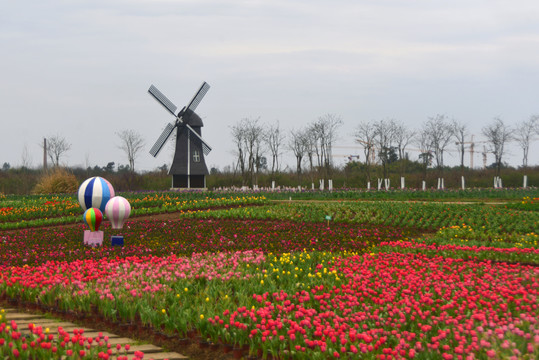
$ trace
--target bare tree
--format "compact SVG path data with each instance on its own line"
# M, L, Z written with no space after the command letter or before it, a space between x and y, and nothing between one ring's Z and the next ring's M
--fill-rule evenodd
M467 125L459 122L453 119L452 126L452 131L456 139L456 145L458 146L458 150L460 158L460 166L462 170L464 167L464 160L465 150L466 138L468 135L468 130Z
M21 168L26 169L30 168L32 164L32 160L27 144L25 144L23 148L22 154L21 157Z
M124 151L128 159L130 171L133 172L135 171L135 161L140 152L144 147L145 143L141 135L137 132L131 129L127 129L117 133L121 141L121 145L118 147Z
M244 138L247 119L242 119L236 124L231 127L231 131L233 140L235 147L235 153L237 157L236 166L236 170L239 166L240 173L243 180L243 185L245 185L246 163L246 155L245 142Z
M337 130L343 123L343 122L340 116L332 114L326 114L319 117L316 121L311 124L310 129L314 151L317 156L318 163L318 167L321 172L321 176L325 177L331 175L332 163L332 148L334 143L337 138Z
M264 130L263 126L259 124L259 118L244 118L237 124L232 127L232 134L236 147L238 159L238 164L242 172L243 183L251 185L257 184L257 176L263 164L262 147Z
M262 154L262 145L264 129L262 125L259 124L259 118L254 119L248 119L245 137L248 159L248 169L250 177L250 185L254 185L258 183L258 174L261 166Z
M400 173L402 177L405 171L406 162L404 161L406 156L406 148L414 138L416 134L416 131L408 129L403 123L399 122L395 122L395 143L398 150L398 154L400 162Z
M431 146L436 161L436 165L439 170L443 172L444 160L444 152L453 136L453 128L445 115L439 115L439 114L434 117L430 117L424 125L424 129L430 138L428 142Z
M303 158L307 152L309 144L308 135L305 130L300 130L296 131L291 131L288 146L293 153L296 159L296 171L299 178L301 179L301 175L302 171L301 166Z
M515 139L522 149L523 151L523 160L522 165L525 169L528 165L528 155L530 144L532 140L535 133L537 132L539 124L539 115L532 115L528 120L517 124L515 129L514 136Z
M433 155L431 150L432 148L431 137L427 128L423 128L419 133L416 139L416 143L419 148L421 152L419 155L420 160L423 165L423 178L426 179L427 169L431 164Z
M268 127L264 134L264 140L267 146L271 153L272 157L272 165L271 172L272 176L275 172L279 172L279 156L281 155L280 150L282 144L286 136L281 132L279 125L279 121Z
M65 155L65 153L71 149L71 144L69 144L65 138L57 134L56 135L48 137L47 140L46 150L48 158L50 159L54 167L59 167L60 158Z
M376 145L378 152L378 156L382 164L383 170L383 174L384 178L388 178L389 169L389 165L391 161L390 154L394 149L393 142L394 144L397 129L395 121L392 119L383 119L379 121L374 123L375 134L374 141Z
M505 144L512 139L513 130L508 126L498 117L496 117L491 124L490 124L482 128L482 133L487 139L489 147L489 152L493 153L495 157L496 175L499 176L501 169L502 159L505 149Z
M376 131L374 122L370 121L366 121L359 124L356 129L355 136L355 141L360 144L363 148L365 157L365 164L367 176L367 179L370 183L371 179L370 168L372 164L375 155L374 140L376 135Z
M318 138L315 130L312 124L305 130L304 134L306 147L306 153L308 158L309 166L309 171L311 175L311 180L313 180L314 168L314 156L315 154L320 164L320 159L318 145Z

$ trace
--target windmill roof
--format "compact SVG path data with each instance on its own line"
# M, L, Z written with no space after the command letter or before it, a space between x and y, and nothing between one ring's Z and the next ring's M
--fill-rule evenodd
M190 126L195 127L202 127L204 126L201 118L194 112L190 110L187 110L183 117L183 118Z

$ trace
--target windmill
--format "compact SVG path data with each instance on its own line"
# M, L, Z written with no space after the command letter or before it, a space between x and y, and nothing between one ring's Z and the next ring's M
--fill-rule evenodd
M172 188L206 188L206 176L208 172L204 157L211 151L211 147L202 139L201 134L202 120L194 111L200 103L210 87L205 81L201 86L187 106L185 106L176 114L177 107L153 85L149 88L148 92L164 107L173 115L175 119L174 123L169 123L150 150L152 156L156 157L174 130L176 128L176 141L174 158L168 174L172 176Z

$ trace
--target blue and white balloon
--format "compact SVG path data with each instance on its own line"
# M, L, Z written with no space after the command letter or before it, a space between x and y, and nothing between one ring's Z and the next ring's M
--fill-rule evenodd
M84 211L90 208L98 208L104 213L107 202L115 196L114 190L110 182L103 178L99 177L93 177L84 181L79 188L78 193L78 201Z

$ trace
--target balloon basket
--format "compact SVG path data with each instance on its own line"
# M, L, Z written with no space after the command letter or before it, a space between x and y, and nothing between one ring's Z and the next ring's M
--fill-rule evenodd
M120 246L123 247L124 245L124 237L122 236L111 236L111 245L112 247L116 246Z
M85 230L84 233L83 244L86 245L93 247L101 246L103 242L103 231L95 231L93 232L89 230Z

